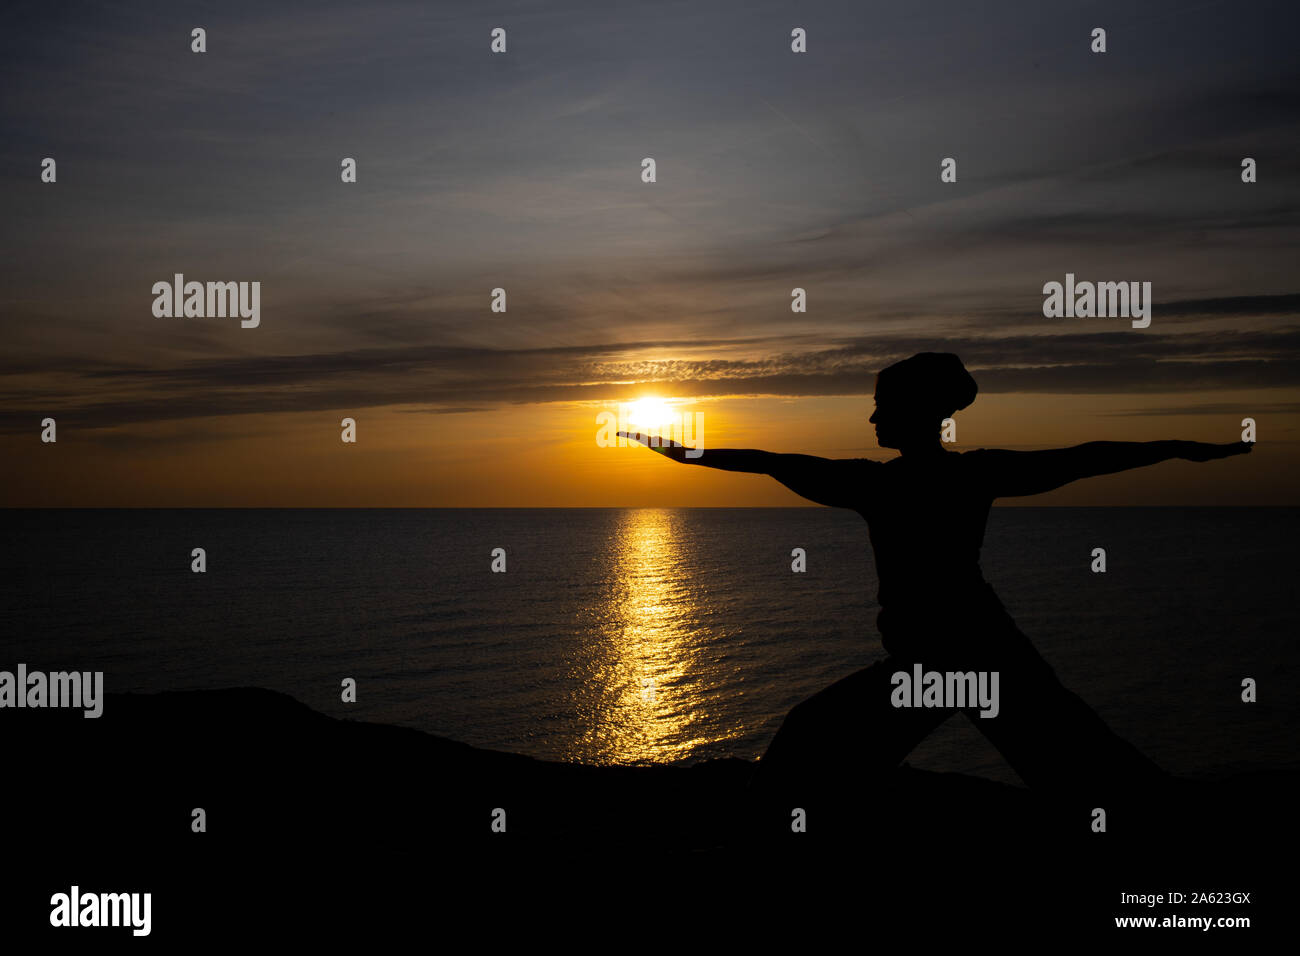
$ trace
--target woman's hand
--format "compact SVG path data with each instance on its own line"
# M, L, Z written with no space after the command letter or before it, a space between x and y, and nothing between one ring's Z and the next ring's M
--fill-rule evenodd
M665 456L675 461L684 462L685 458L686 447L680 443L636 432L629 432L619 431L616 436L643 443L652 450Z

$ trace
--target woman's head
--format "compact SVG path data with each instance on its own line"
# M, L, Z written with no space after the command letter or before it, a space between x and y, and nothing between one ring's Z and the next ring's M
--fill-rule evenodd
M935 442L941 421L974 402L978 389L975 381L954 353L923 352L890 366L877 374L875 394L876 407L869 419L875 426L880 447L899 448L909 445L926 445Z

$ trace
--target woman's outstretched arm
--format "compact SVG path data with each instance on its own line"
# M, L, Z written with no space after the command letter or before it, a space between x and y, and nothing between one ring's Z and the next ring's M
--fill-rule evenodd
M664 441L661 445L653 444L647 436L635 433L619 432L618 436L641 442L653 451L679 462L730 471L769 475L806 499L832 507L856 507L866 492L862 486L863 468L877 463L856 459L830 459L798 454L783 454L751 449L709 449L698 458L685 457L686 447L676 442Z
M1171 440L1144 442L1095 441L1068 448L1023 452L993 449L980 451L985 478L994 497L1031 495L1046 492L1082 478L1114 473L1174 459L1202 462L1248 453L1253 443L1237 442L1222 444Z

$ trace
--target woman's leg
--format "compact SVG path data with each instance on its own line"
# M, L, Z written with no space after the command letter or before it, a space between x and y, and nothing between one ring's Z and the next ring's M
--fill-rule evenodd
M798 806L822 794L831 795L859 789L895 769L915 746L954 712L943 708L894 708L891 703L893 672L911 667L889 657L839 681L791 709L757 767L750 788L759 797Z
M981 717L975 709L966 709L967 716L1001 753L1031 789L1057 794L1098 794L1127 791L1167 779L1167 775L1129 743L1114 733L1091 707L1064 686L1027 637L1012 625L983 636L979 661L980 669L999 671L999 711L996 717Z

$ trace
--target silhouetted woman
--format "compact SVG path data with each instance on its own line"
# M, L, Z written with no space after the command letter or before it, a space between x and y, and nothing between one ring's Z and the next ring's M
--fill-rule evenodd
M921 663L926 671L999 671L998 716L980 717L975 706L964 710L1031 788L1058 793L1086 781L1089 794L1114 786L1124 789L1163 778L1161 770L1107 728L1099 716L1064 686L1016 625L982 575L979 559L989 509L994 498L1040 494L1082 478L1118 472L1175 458L1204 462L1250 451L1248 443L1217 445L1185 441L1091 442L1068 448L1027 452L985 449L956 453L945 450L940 439L942 421L974 401L978 387L957 356L947 353L921 353L885 369L876 377L874 422L879 446L898 449L901 456L883 463L865 459L838 460L754 450L706 449L699 458L686 458L682 446L650 447L674 460L726 470L770 475L800 495L819 504L854 509L867 520L879 581L877 624L890 657L849 676L792 709L759 764L754 786L766 793L805 790L892 771L916 745L952 713L952 709L892 706L893 674Z

